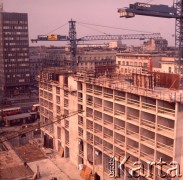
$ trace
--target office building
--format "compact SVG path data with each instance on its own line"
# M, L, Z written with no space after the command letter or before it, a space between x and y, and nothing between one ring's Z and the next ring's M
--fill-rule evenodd
M3 96L13 96L14 94L18 94L25 91L28 87L30 83L30 77L29 54L29 50L28 27L28 15L25 13L18 13L0 12L0 52L1 50L0 59L0 88L2 92L3 90Z

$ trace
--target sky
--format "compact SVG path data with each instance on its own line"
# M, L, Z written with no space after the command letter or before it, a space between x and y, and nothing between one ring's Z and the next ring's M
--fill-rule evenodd
M71 18L76 21L77 37L82 37L87 35L110 34L135 34L140 33L139 31L156 33L160 33L163 38L167 39L170 46L174 46L174 39L173 35L175 34L175 20L173 19L158 18L154 17L136 16L133 18L119 18L117 11L118 8L128 7L130 3L132 4L136 2L148 2L151 4L163 4L167 5L172 6L173 0L109 0L42 0L3 0L4 12L17 12L28 13L29 27L29 39L35 39L38 35L42 35L46 34L59 27L65 24L65 26L61 28L54 32L55 34L68 35L68 31L69 27L67 23ZM39 42L38 45L62 45L62 42ZM96 26L92 26L81 23L97 24L95 25L110 26L120 28L120 29L107 28ZM139 40L135 41L133 40L129 40L122 43L132 44L140 44L143 43ZM124 29L129 29L134 31L126 30ZM29 45L32 45L31 41Z

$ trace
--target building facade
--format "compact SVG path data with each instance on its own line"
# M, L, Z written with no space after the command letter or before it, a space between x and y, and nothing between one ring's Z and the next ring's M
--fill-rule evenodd
M30 73L29 54L29 50L28 27L28 15L25 13L18 13L0 12L0 36L1 40L0 47L1 52L2 52L0 56L0 87L1 91L4 91L4 96L8 95L6 96L12 95L18 91L21 91L25 89L29 86L30 82Z
M156 51L154 52L159 52L166 51L168 48L168 41L165 39L161 39L161 38L159 39L151 39L146 42L144 42L142 47L143 51L148 52L148 51L151 52Z
M160 175L166 175L164 179L169 179L169 173L176 173L170 171L171 163L175 160L180 166L180 172L178 168L177 180L182 170L183 152L183 135L182 131L183 115L183 108L181 92L169 91L167 92L138 90L140 89L133 87L122 79L114 77L108 78L101 77L97 78L86 76L64 74L62 71L56 79L52 71L48 70L44 72L47 79L40 79L40 118L42 122L55 122L49 126L42 128L42 134L48 144L51 140L51 147L58 151L61 156L68 158L79 168L82 164L89 169L91 174L97 174L102 179L131 179L140 173L141 179L152 179L156 180L161 179ZM138 166L133 165L136 161L140 170L131 171ZM162 160L167 163L161 166L157 165ZM119 165L122 161L125 163L123 167ZM84 176L91 177L86 171ZM78 111L77 114L71 115L72 113ZM148 162L152 165L150 168ZM125 157L127 161L123 161Z
M159 55L144 54L128 53L117 53L116 55L116 59L117 71L118 73L123 74L129 75L133 73L145 73L150 72L154 69L152 68L160 68L160 64L161 56Z

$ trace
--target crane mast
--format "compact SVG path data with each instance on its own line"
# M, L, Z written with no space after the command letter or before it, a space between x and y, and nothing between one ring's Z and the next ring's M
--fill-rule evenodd
M178 9L177 10L177 14L179 17L180 18L176 18L175 25L175 46L178 51L177 55L175 59L175 72L181 74L181 78L180 83L182 89L183 87L183 76L182 78L183 74L183 1L181 0L176 0L174 3L174 8Z
M76 58L77 45L76 32L76 21L73 21L72 18L70 22L69 20L69 34L70 46L70 50L72 55L72 59L71 68L73 72L76 72L77 63Z

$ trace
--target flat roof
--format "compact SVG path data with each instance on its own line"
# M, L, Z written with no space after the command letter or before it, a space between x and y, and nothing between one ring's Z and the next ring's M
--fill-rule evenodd
M31 116L30 113L21 113L23 114L19 114L10 116L6 116L5 119L9 121L18 119L23 118L30 117Z
M3 111L9 111L14 110L21 109L21 107L13 107L11 108L4 108ZM1 113L1 109L0 111Z

